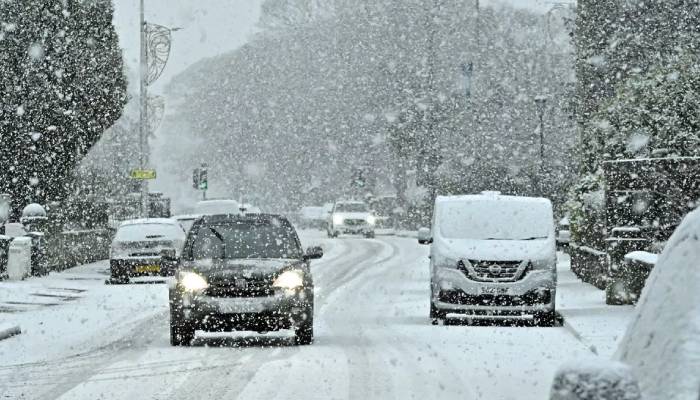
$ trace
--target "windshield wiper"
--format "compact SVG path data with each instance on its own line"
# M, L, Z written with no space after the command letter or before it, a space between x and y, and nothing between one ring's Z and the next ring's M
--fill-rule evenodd
M222 245L221 249L222 249L221 253L221 257L222 259L226 259L226 244L223 235L214 228L210 226L210 227L207 228L220 240Z

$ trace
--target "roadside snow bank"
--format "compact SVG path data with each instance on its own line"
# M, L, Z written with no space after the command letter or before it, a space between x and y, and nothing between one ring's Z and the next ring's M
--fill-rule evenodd
M560 367L556 374L549 400L639 400L641 396L640 390L631 370L627 365L617 362L613 362L600 358L593 358L569 362Z
M631 366L639 379L641 388L646 400L698 400L700 388L700 289L700 209L688 214L671 237L646 283L631 323L627 330L616 355L617 359Z
M22 332L19 326L4 322L0 322L0 340L3 340L13 336L18 335Z

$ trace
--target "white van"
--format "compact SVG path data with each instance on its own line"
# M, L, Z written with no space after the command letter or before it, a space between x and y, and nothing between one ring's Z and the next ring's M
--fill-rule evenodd
M555 319L556 269L556 248L554 222L551 202L543 198L532 198L500 195L496 191L477 195L436 197L432 230L422 229L419 233L419 244L431 244L431 301L430 316L434 324L438 324L449 318L483 319L532 320L541 325L552 325Z

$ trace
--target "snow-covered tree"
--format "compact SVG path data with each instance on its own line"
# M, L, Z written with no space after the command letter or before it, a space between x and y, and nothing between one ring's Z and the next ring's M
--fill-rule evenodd
M71 171L100 137L120 116L126 100L126 80L122 70L122 56L115 30L112 24L113 6L110 0L6 0L0 2L0 88L0 141L2 148L0 155L0 192L11 193L16 208L32 201L41 202L65 198Z
M659 156L700 156L700 62L698 58L684 59L676 65L655 68L648 72L631 76L619 88L615 97L608 102L595 117L590 126L594 136L601 138L603 147L598 149L603 159L633 158Z

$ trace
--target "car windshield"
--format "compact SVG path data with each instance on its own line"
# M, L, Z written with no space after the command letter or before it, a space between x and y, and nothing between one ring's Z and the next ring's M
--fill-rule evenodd
M205 224L198 227L196 232L190 233L195 236L191 246L190 252L192 259L196 260L217 258L234 259L298 258L302 256L301 248L296 234L292 228L284 225L276 225L271 223L239 222L214 225Z
M439 222L440 232L443 237L451 239L504 240L529 240L546 238L552 230L553 220L551 208L548 204L539 202L516 202L501 200L487 201L477 200L464 202L458 201L445 202L439 205Z
M338 212L368 212L368 208L366 204L362 203L337 203L335 211Z

